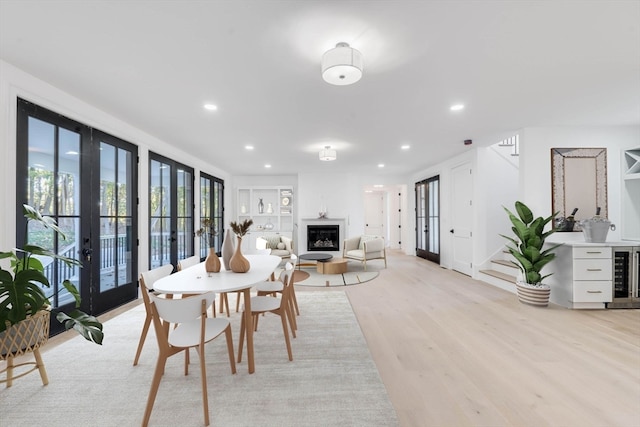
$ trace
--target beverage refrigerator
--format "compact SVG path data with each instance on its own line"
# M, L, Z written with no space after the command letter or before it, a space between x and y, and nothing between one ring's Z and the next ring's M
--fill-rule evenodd
M640 246L631 246L627 247L613 247L613 300L607 304L607 308L640 308Z

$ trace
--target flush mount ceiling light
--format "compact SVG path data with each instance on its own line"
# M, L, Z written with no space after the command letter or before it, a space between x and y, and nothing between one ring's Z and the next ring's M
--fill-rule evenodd
M322 161L332 161L336 160L337 156L336 150L332 150L330 146L325 146L325 148L319 152L319 159Z
M355 83L362 77L363 63L362 54L357 50L350 47L348 43L341 42L336 44L335 48L331 49L324 54L322 58L322 77L328 83L335 85L347 85Z

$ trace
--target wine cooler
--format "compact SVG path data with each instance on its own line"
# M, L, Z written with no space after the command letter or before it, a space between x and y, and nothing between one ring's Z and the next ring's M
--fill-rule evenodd
M640 245L633 247L614 247L613 260L613 301L607 304L607 308L640 308Z

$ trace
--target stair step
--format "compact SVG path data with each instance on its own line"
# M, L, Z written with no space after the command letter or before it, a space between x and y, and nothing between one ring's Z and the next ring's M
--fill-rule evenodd
M504 260L496 259L498 260L493 260L490 262L494 263L509 267L517 269L518 268L517 265L512 262L508 260Z
M516 276L511 275L494 270L480 270L481 273L494 277L498 278L505 281L516 284Z

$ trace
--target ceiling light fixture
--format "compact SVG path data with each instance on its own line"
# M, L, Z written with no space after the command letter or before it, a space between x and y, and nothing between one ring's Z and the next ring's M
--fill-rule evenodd
M207 103L206 105L205 103L203 107L207 110L212 111L217 111L218 107L217 106L213 104Z
M331 146L325 146L325 148L319 152L319 159L322 161L332 161L336 160L337 156L337 154L336 150L331 149Z
M335 85L347 85L355 83L362 77L363 67L363 61L362 54L357 50L350 47L348 43L341 42L336 44L336 47L324 53L322 60L322 77L327 83Z
M464 109L465 108L463 104L454 104L456 105L452 105L450 108L451 111L460 111Z

